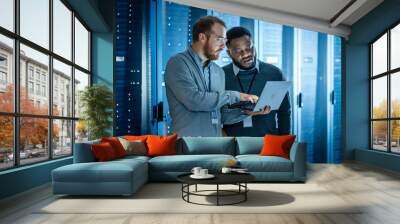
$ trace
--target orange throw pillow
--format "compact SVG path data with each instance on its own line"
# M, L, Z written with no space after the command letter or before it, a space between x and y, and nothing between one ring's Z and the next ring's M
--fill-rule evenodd
M139 140L142 141L146 141L146 140L148 137L148 135L136 136L130 135L126 135L122 137L125 138L127 140L131 141L135 141Z
M91 149L96 159L96 160L101 162L103 161L107 161L112 160L117 158L117 157L113 148L111 144L107 142L102 142L104 143L94 144L91 145Z
M260 155L265 156L278 156L283 157L287 159L290 159L290 151L291 147L295 140L296 136L297 135L286 135L282 136L270 135L265 135L264 138L264 144L262 149L260 153Z
M103 137L101 140L101 142L106 142L110 143L110 144L114 150L117 157L118 158L125 157L126 155L126 151L123 146L120 142L117 137Z
M153 156L170 155L175 155L176 153L176 144L177 134L170 136L164 136L150 135L148 136L146 141L148 149L148 156L155 157Z

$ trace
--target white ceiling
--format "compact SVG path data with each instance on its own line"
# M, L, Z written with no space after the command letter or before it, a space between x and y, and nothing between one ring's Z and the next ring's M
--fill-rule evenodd
M251 18L312 30L342 36L346 38L351 34L350 26L378 5L384 0L356 0L334 20L335 16L348 4L353 0L169 0L172 2L208 9L213 9L219 11Z
M303 16L306 16L329 21L332 17L350 2L352 0L253 0L249 1L237 0L221 0L219 1L232 2L268 9L274 9L280 11Z

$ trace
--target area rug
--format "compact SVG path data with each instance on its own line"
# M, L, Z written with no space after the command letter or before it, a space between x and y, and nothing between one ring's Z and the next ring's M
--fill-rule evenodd
M333 193L318 185L314 184L286 184L276 183L268 184L263 183L248 184L249 189L247 201L236 205L216 206L208 206L192 204L183 201L181 195L181 185L176 183L152 183L144 185L135 195L129 197L77 197L68 196L56 197L55 200L42 206L36 213L77 214L101 214L150 213L360 213L360 208L356 205L345 201ZM216 203L215 196L193 196L190 198L193 202L211 204ZM197 190L209 190L216 189L214 185L201 185ZM241 198L231 197L223 197L222 203L228 203ZM228 190L234 186L223 188Z

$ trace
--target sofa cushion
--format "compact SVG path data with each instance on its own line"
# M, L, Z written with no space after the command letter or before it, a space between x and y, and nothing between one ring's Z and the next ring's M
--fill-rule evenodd
M264 144L262 149L260 153L260 155L265 156L278 156L283 157L287 159L291 159L290 158L289 156L291 147L295 141L296 135L285 135L281 136L273 135L268 135L268 134L264 136Z
M210 155L186 155L164 156L154 157L149 160L149 170L153 172L158 171L168 172L172 171L177 172L191 172L192 167L202 167L208 169L212 172L218 171L226 164L229 159L235 159L233 156L229 155L215 154Z
M139 140L142 141L146 141L146 140L148 136L148 135L135 136L131 135L126 135L122 137L125 139L131 141Z
M235 151L235 143L233 137L184 137L179 141L178 150L178 154L192 155L207 154L221 154L234 155Z
M123 160L117 160L105 162L80 163L72 164L57 168L52 172L53 176L53 181L64 182L127 182L132 181L132 176L134 172L140 172L147 171L146 166L148 165L145 161L138 159L132 159L128 160L127 159Z
M247 168L249 172L292 172L293 170L293 163L289 160L282 157L272 156L249 155L239 155L235 157L238 161L241 168Z
M91 149L97 161L101 161L100 162L113 160L118 158L115 151L110 143L106 142L104 142L97 144L93 144L91 145Z
M149 135L146 141L148 149L148 156L154 157L155 156L171 155L175 155L176 153L176 144L177 136L175 133L174 135L168 136L163 136Z
M106 142L110 143L110 144L114 150L115 154L117 158L121 158L126 156L126 152L123 146L120 142L118 138L119 137L103 137L101 140L102 142Z
M147 155L147 150L145 142L140 140L132 140L134 141L126 140L125 138L117 137L124 148L126 152L126 155L139 155L143 156Z
M260 153L263 146L263 137L236 137L236 155L253 154L258 154Z

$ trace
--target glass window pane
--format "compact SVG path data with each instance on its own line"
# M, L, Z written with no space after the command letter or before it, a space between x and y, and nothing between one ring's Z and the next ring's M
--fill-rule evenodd
M372 80L373 94L372 92L373 97L372 102L373 100L373 113L372 118L386 118L388 117L387 112L387 76Z
M89 69L89 33L79 20L75 17L75 63L86 69Z
M20 29L21 35L27 39L40 45L43 47L48 48L49 44L49 0L34 0L36 1L28 0L20 0Z
M0 116L0 166L0 170L3 169L7 168L12 167L14 163L13 144L13 135L14 137L13 130L14 129L13 122L13 118L10 116Z
M387 34L385 34L374 43L373 42L372 49L372 60L373 76L380 74L387 71Z
M13 0L1 0L0 3L0 26L7 29L11 31L14 31L14 22L13 24L14 11Z
M48 113L49 100L48 87L48 64L49 58L48 56L22 44L21 45L20 73L20 107L21 113L30 114L34 114L47 115Z
M13 40L2 35L0 35L0 112L14 112L14 88L13 57Z
M53 3L53 51L71 61L71 51L72 45L71 41L72 37L72 24L71 20L72 16L72 12L59 0L54 0Z
M72 153L72 121L70 120L53 120L53 136L52 134L53 140L53 157L59 157L69 155L73 154Z
M394 69L400 67L400 24L391 30L391 69Z
M88 141L88 130L86 122L83 120L79 120L75 122L75 143Z
M393 120L395 121L391 121L391 151L393 152L400 153L400 120Z
M20 164L25 164L32 163L49 159L48 146L48 119L40 118L21 117L20 120Z
M53 61L53 92L52 90L53 96L53 115L65 117L72 117L72 74L71 76L72 70L71 66L65 64L55 59Z
M372 124L372 133L373 145L373 149L384 151L387 151L387 121L373 121Z
M400 84L400 72L396 73L391 75L391 116L394 118L400 118L400 92L398 88L399 88Z
M80 71L81 70L75 69L75 117L80 117L81 112L80 103L80 94L89 84L89 75Z

